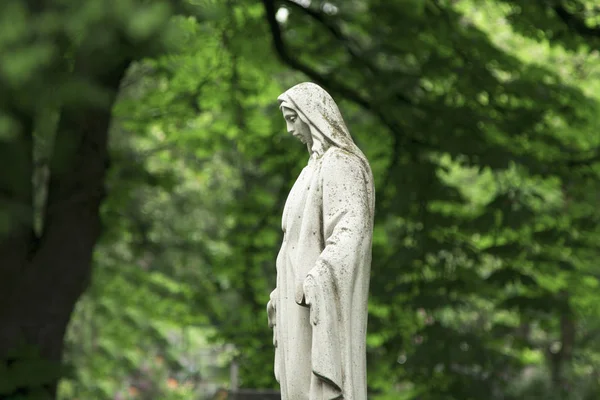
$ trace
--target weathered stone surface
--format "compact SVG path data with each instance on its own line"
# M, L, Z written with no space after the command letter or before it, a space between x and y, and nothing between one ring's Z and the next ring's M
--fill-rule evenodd
M267 307L269 324L273 329L273 342L275 346L275 375L281 387L282 400L322 400L327 399L366 400L366 337L368 296L375 193L372 174L367 159L354 143L335 102L327 92L314 83L302 83L291 88L278 98L289 132L307 146L310 156L307 166L302 170L287 199L282 216L283 241L277 260L277 287L271 294Z

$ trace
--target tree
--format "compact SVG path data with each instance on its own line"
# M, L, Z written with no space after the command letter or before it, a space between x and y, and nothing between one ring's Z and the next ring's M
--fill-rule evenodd
M115 3L91 0L82 2L30 1L7 1L0 6L4 29L0 45L3 56L2 71L0 75L2 128L0 150L3 173L0 183L2 210L0 289L0 368L3 379L0 391L5 399L20 395L53 396L61 371L59 367L63 351L63 337L74 305L90 282L92 251L102 229L99 208L105 194L104 183L108 164L107 143L112 108L121 82L132 62L160 51L165 43L159 37L165 37L170 10L169 3L162 1L151 2L129 1Z

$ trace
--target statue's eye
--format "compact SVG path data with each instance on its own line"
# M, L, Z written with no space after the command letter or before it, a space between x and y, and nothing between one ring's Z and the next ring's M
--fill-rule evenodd
M290 122L294 122L296 119L296 117L291 117L289 118Z

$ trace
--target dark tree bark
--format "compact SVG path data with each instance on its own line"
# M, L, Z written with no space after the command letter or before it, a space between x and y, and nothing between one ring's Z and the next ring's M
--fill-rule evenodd
M34 34L27 40L48 42L52 40L56 50L53 59L25 84L26 90L21 92L0 76L0 113L8 115L16 122L9 138L0 136L0 400L18 398L52 399L56 397L57 383L64 374L62 363L64 336L75 304L90 283L93 251L101 232L100 206L105 194L104 183L108 160L107 142L112 109L124 76L131 62L165 52L164 43L160 40L161 28L143 38L131 36L117 24L100 24L95 28L112 31L99 37L93 28L75 40L61 30L49 33L33 29ZM57 92L50 95L51 109L60 107L52 154L49 161L49 178L43 210L34 209L34 132L40 109L48 108L38 96L37 91L44 92L53 87ZM51 0L23 0L22 4L34 22L45 13L62 13L67 3ZM169 15L194 13L194 7L180 0L167 0L163 3L171 8L165 16L165 23ZM79 93L67 84L74 84L86 87L94 87L94 91ZM40 213L42 218L41 231L39 227Z
M50 168L48 195L45 207L43 229L39 236L34 235L32 198L33 146L32 133L34 112L16 110L12 113L20 123L19 131L8 141L0 142L0 166L3 171L0 180L0 223L6 223L7 229L0 232L0 375L8 376L13 388L0 388L0 399L17 398L55 398L63 350L63 340L73 307L90 282L93 249L101 231L99 209L104 193L104 181L108 158L107 141L112 109L120 83L130 62L117 53L100 64L91 61L98 59L82 52L74 63L72 75L78 79L84 79L105 91L106 97L99 101L82 101L66 103L61 111Z

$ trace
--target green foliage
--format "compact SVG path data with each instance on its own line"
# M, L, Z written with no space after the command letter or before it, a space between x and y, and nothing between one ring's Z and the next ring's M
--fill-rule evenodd
M441 1L312 1L307 8L293 1L200 2L192 16L189 5L163 2L88 1L56 3L38 22L20 0L0 5L0 38L0 88L23 107L41 107L49 141L56 103L102 102L106 93L85 76L64 77L82 53L99 72L122 57L105 57L112 52L136 60L123 80L111 130L111 167L102 215L106 231L96 250L92 286L76 308L67 339L67 360L76 372L60 386L63 398L186 398L203 395L227 381L225 367L233 357L239 364L243 387L277 387L271 370L273 351L264 308L275 282L275 261L280 241L280 217L285 197L307 157L303 148L286 136L275 98L301 79L318 81L337 99L354 138L371 161L378 189L368 342L369 384L373 399L490 399L555 398L579 400L597 398L600 362L598 288L598 148L598 17L593 2ZM0 139L18 136L21 122L5 111L0 116ZM223 360L201 356L203 349L218 349L229 344ZM286 8L274 30L270 4ZM38 146L41 160L51 146L42 140ZM51 68L58 53L64 60L63 69Z

